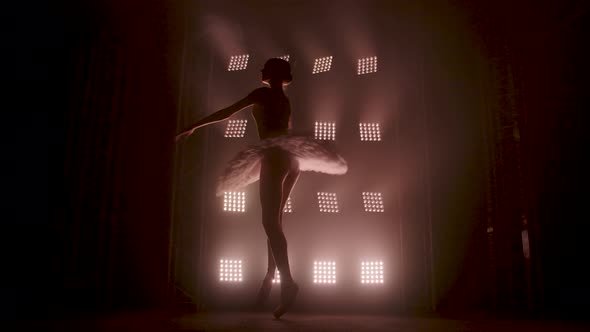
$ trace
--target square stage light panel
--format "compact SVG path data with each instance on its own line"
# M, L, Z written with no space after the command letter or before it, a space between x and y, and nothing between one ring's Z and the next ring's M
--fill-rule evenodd
M245 135L247 124L247 119L240 119L236 120L229 120L227 124L225 132L224 137L229 138L243 138Z
M223 207L224 212L245 212L245 192L224 192Z
M361 141L381 141L381 138L380 127L379 123L359 123L359 127L360 137Z
M361 284L384 284L384 278L383 261L362 261L361 264Z
M313 74L321 73L323 72L327 72L331 69L332 61L333 56L327 56L329 57L324 57L315 59L313 68L312 73Z
M283 211L285 213L292 213L293 209L292 208L291 198L289 196L285 204Z
M275 276L272 281L273 284L280 284L281 279L280 278L280 273L277 268L277 270L275 272Z
M384 208L382 194L378 192L362 192L363 203L365 211L366 212L370 212L375 213L384 212Z
M377 56L371 56L373 57L369 57L358 59L357 74L358 75L362 75L377 72Z
M237 283L242 282L243 278L242 277L242 260L226 259L221 259L219 263L219 281L224 282Z
M336 284L336 262L332 261L314 261L313 276L313 280L314 284Z
M231 56L228 67L227 71L235 71L244 70L247 68L249 56L248 54L245 54L241 55L237 55Z
M336 193L324 192L318 192L317 195L320 212L329 213L338 213L339 211Z
M322 140L335 140L336 130L336 124L333 122L315 122L315 129L314 131L315 135L315 139Z

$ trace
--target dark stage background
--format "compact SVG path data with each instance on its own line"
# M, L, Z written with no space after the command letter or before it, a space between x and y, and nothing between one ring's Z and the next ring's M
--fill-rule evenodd
M184 300L174 288L174 280L169 280L171 203L176 124L188 11L199 11L201 2L149 1L112 1L82 5L73 2L31 3L6 10L3 78L8 88L4 108L4 189L2 294L3 314L31 313L50 314L65 312L169 307ZM480 172L487 177L486 200L474 229L481 231L493 223L495 236L491 243L482 231L473 236L462 258L458 276L436 307L440 312L457 313L476 311L584 318L590 293L588 268L586 199L587 169L584 129L588 103L589 50L586 44L590 7L587 1L510 1L480 2L463 0L434 5L424 0L424 8L449 8L463 13L478 36L477 42L489 60L489 72L483 80L485 128L488 139L487 168ZM521 239L524 219L530 240L530 260L523 257ZM440 20L448 20L442 9ZM437 236L448 230L439 229Z

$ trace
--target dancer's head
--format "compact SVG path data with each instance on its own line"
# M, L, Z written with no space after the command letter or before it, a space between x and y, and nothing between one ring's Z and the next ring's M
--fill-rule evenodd
M262 81L265 83L270 85L272 80L272 82L278 82L276 83L282 82L282 85L285 86L289 84L292 80L291 68L289 62L279 58L270 58L265 64L263 69L261 70L262 74Z

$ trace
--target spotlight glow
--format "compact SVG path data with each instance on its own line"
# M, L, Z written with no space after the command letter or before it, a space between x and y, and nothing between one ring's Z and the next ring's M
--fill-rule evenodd
M364 208L366 212L373 212L375 213L384 212L384 207L383 203L382 194L377 192L362 192L362 196L363 200Z
M275 276L272 281L273 284L280 284L281 279L280 278L280 273L277 268L277 270L275 272Z
M292 206L291 199L289 196L285 204L283 211L285 213L292 213Z
M312 74L322 73L323 72L328 72L331 68L332 60L332 56L327 56L329 57L324 57L315 59Z
M336 130L336 124L333 122L315 122L315 139L322 140L335 140Z
M224 201L223 210L227 212L245 212L245 192L224 192Z
M357 75L362 75L377 72L377 56L372 56L374 57L370 57L358 59Z
M381 141L381 138L380 127L379 123L359 123L360 137L361 141Z
M239 120L229 120L226 129L224 136L224 137L229 138L240 138L244 137L246 131L247 123L247 119L241 119Z
M361 264L361 284L383 284L384 282L383 261L362 261Z
M243 54L245 55L237 55L231 56L230 60L227 71L233 71L244 70L247 68L249 56L248 54Z
M290 57L290 55L284 55L277 58L282 59L288 62Z
M242 260L238 260L220 259L219 276L219 282L228 282L233 283L242 282Z
M339 212L337 199L336 193L320 192L317 193L317 194L320 212L331 213L337 213Z
M313 282L316 284L336 284L336 262L332 261L314 261L313 278Z

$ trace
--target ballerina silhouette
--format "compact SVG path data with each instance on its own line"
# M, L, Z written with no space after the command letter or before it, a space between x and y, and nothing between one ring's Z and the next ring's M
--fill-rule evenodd
M219 196L225 191L235 190L260 179L260 199L262 211L262 223L267 236L268 270L256 297L256 305L261 306L268 299L277 268L281 276L281 302L273 314L278 319L291 307L297 295L299 288L292 276L289 264L286 239L282 227L282 217L285 204L303 169L333 174L344 174L347 170L346 162L334 150L328 143L316 141L309 137L291 135L291 109L289 100L283 89L292 81L291 67L287 61L274 57L266 62L262 71L262 81L269 86L257 88L241 100L198 121L186 130L176 136L177 141L189 136L197 129L206 125L225 120L237 112L253 105L252 114L256 122L260 143L238 154L229 164L221 178L217 190Z

